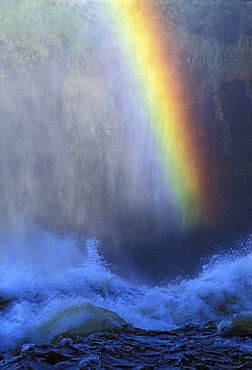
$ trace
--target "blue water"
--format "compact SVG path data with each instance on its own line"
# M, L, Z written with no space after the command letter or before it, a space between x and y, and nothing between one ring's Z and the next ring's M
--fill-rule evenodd
M40 231L17 240L9 239L1 244L1 272L0 297L11 302L0 313L0 352L6 352L30 343L35 344L49 344L54 337L66 332L77 334L106 331L112 328L120 329L127 323L134 327L149 330L168 331L193 324L202 326L213 320L219 332L226 328L235 327L252 335L252 254L250 249L251 241L247 239L246 252L219 257L215 256L209 263L203 266L198 276L191 279L181 279L163 286L150 286L134 281L128 281L111 272L111 268L102 257L102 248L96 238L87 240L81 245L72 238L63 238L47 232Z

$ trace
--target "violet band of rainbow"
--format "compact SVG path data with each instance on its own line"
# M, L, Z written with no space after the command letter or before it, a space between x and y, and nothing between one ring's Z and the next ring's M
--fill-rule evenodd
M184 100L185 94L183 83L176 67L176 62L174 42L167 32L163 34L162 27L158 22L158 16L150 1L136 0L105 0L111 22L120 43L121 51L127 59L131 76L139 91L139 109L145 109L146 124L150 125L152 134L154 136L156 149L161 158L162 172L176 209L181 216L185 227L204 222L210 217L207 207L207 187L204 167L199 156L200 151L193 133L192 121Z

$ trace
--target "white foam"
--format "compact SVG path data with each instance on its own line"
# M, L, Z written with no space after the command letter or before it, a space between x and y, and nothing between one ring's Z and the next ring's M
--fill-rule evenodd
M2 244L1 267L0 271L1 277L0 296L7 298L14 298L15 302L9 309L2 312L0 318L1 331L0 336L1 349L4 350L30 342L35 343L49 342L54 336L77 326L96 328L89 323L112 311L127 322L137 327L147 329L168 330L191 323L202 324L211 320L219 321L231 319L235 315L244 311L249 312L252 306L252 253L234 258L216 259L214 263L204 267L203 271L197 278L186 280L163 287L150 287L128 282L111 273L108 267L97 252L97 243L95 239L86 241L84 248L79 248L73 239L68 238L63 239L48 233L44 234L35 241L25 240ZM106 309L98 312L96 308Z

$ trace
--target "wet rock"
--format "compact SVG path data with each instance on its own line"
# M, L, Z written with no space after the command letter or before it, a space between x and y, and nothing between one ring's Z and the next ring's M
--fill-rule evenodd
M0 297L0 311L1 311L7 308L13 303L14 299L5 299L7 298Z

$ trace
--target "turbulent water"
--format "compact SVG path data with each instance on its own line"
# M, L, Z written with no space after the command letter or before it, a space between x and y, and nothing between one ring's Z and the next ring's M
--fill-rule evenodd
M121 0L122 6L114 6L121 1L89 0L0 0L0 319L0 369L180 369L252 369L252 236L241 244L231 242L220 249L212 245L228 237L251 230L252 210L251 137L252 67L252 1L210 0L157 0L139 1ZM84 234L86 239L94 234L98 239L79 240ZM215 250L229 251L210 256Z
M96 239L87 240L81 245L72 238L63 238L38 230L30 233L29 237L20 237L16 240L6 238L1 247L1 287L0 346L2 359L0 365L4 369L44 369L53 367L81 369L90 368L124 368L231 369L251 369L252 351L252 256L249 239L242 255L234 253L227 257L214 257L211 262L204 266L198 276L191 279L183 279L172 282L164 286L150 286L134 281L126 281L110 271L112 267L103 260L101 247Z

